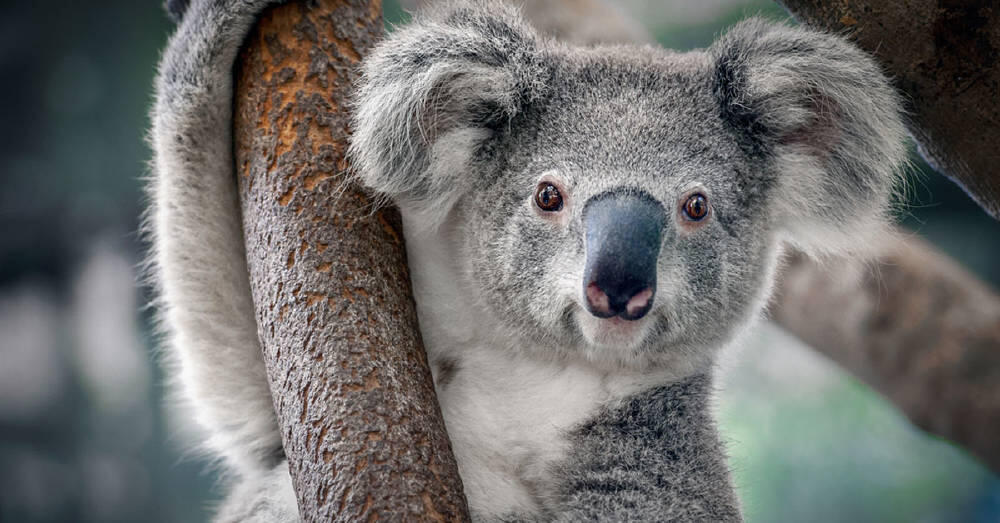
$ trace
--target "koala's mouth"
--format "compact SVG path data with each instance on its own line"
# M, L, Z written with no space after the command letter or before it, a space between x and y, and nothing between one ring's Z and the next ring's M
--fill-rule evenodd
M623 332L630 332L636 329L637 324L636 320L624 319L621 315L602 319L603 323L607 325L605 328L619 330Z

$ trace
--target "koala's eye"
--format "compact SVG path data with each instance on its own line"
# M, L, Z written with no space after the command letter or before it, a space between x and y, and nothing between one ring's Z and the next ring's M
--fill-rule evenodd
M543 182L538 185L535 194L535 204L542 210L548 212L555 212L561 210L563 206L563 198L556 186L547 182Z
M709 210L707 197L699 193L695 193L688 197L683 207L683 212L688 219L694 221L699 221L703 219L707 216Z

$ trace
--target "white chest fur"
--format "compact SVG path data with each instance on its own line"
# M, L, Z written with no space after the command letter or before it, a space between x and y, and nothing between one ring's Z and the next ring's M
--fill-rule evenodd
M677 379L670 372L644 373L608 372L582 361L551 361L528 355L537 351L511 351L509 340L498 339L495 321L462 286L461 270L443 233L423 233L405 219L409 262L423 338L435 376L439 400L471 508L478 516L501 515L513 512L536 512L545 505L552 485L550 467L567 453L567 433L609 404L645 388Z
M543 504L548 492L549 465L564 456L566 448L565 432L592 415L610 396L601 376L582 368L547 364L496 352L485 346L467 346L454 377L445 387L438 387L440 402L470 504L478 513L497 514L522 510L535 511Z

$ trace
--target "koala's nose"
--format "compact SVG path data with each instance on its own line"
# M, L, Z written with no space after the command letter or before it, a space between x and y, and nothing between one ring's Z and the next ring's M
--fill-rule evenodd
M617 193L611 192L594 197L585 205L583 218L585 233L585 263L583 289L588 311L595 316L603 318L617 316L627 320L636 320L642 317L651 309L656 288L656 268L666 216L662 206L646 193Z

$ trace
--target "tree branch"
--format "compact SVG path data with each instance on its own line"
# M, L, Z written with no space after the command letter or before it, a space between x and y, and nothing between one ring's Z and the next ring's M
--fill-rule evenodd
M327 0L286 4L264 13L239 59L235 117L235 148L251 283L267 373L300 510L303 520L468 520L461 483L440 414L417 325L407 269L399 213L391 207L373 212L371 198L345 178L349 95L357 74L356 64L383 32L380 1Z
M821 266L799 254L791 258L772 309L773 317L778 323L867 382L891 399L916 425L960 443L994 469L1000 471L1000 446L998 442L1000 423L1000 296L921 239L897 240L886 247L874 265L862 266L839 262Z

